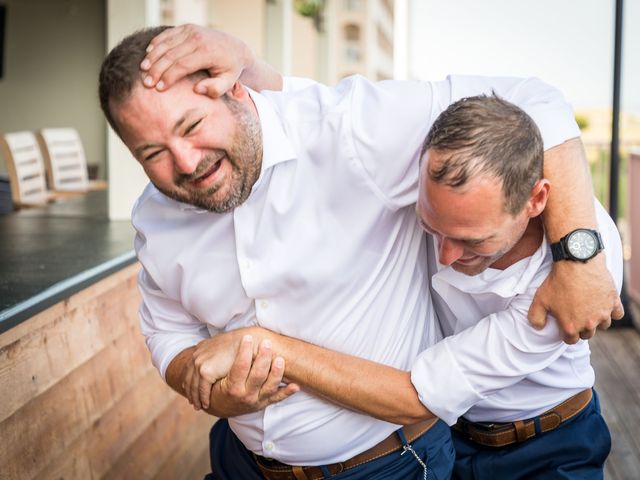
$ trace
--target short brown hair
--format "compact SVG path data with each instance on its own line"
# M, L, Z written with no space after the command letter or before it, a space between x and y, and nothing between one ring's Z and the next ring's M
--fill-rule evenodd
M158 26L139 30L126 37L115 47L109 53L103 61L99 76L99 96L101 108L111 127L119 134L119 132L109 107L110 102L122 102L130 96L137 82L141 82L142 76L140 65L146 54L146 48L154 37L170 27L166 26Z
M448 155L437 165L428 165L430 178L435 182L442 183L455 188L465 185L472 177L482 173L491 175L501 181L505 202L505 210L515 216L524 206L534 185L543 176L543 144L540 132L535 123L522 109L493 94L489 96L484 95L464 98L450 105L436 120L430 130L423 145L422 156L428 150L435 150Z

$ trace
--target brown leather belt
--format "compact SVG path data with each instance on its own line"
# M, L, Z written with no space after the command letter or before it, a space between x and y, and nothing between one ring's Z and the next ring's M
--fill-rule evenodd
M592 396L592 390L588 389L576 394L560 404L534 418L506 423L477 423L471 422L461 417L452 428L468 436L471 441L484 446L495 447L501 447L525 441L539 434L553 430L582 411L590 403ZM539 422L539 427L536 431L536 422Z
M322 469L318 466L291 466L272 459L268 459L254 454L256 463L266 480L320 480L325 478ZM385 439L370 449L355 456L345 461L324 466L332 476L401 449L403 445L397 433L394 432ZM431 419L401 428L409 443L426 433L439 419Z

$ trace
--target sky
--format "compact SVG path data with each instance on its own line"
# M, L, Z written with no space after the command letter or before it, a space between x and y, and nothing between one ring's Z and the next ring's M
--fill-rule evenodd
M451 73L494 75L536 76L560 88L576 109L611 106L612 99L613 57L615 8L615 0L410 0L409 16L410 28L408 65L411 77L425 79L440 79ZM625 0L624 6L622 81L621 109L640 116L640 0Z

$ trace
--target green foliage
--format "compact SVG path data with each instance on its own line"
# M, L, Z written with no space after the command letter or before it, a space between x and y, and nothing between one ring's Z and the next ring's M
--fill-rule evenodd
M589 126L589 122L588 118L584 115L577 114L576 116L575 114L575 119L578 126L581 131L587 129Z
M323 31L324 10L325 8L326 0L294 0L294 9L301 15L312 19L315 29L319 32Z
M297 12L301 15L305 17L315 18L321 15L322 11L324 7L324 0L295 0L294 6Z

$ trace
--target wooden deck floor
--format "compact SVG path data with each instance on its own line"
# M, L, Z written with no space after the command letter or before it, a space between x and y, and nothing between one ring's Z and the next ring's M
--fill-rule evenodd
M592 363L596 372L596 388L600 398L602 411L611 431L612 439L612 450L606 465L605 478L609 480L621 480L640 479L640 333L633 328L615 328L604 332L598 332L590 342L592 353Z

